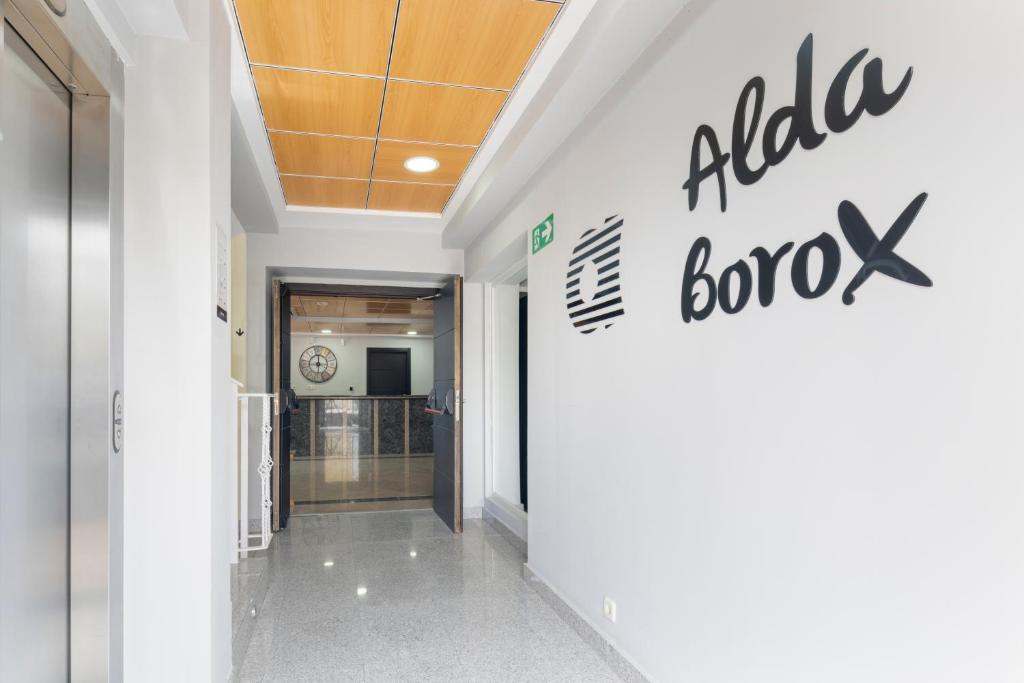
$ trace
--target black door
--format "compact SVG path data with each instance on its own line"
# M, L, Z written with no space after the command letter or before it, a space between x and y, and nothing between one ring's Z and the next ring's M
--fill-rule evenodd
M434 351L434 382L429 407L433 413L434 459L433 483L433 510L455 532L462 532L461 402L461 277L455 276L442 288L440 297L434 300L433 317Z
M367 394L373 396L398 396L411 394L411 375L410 348L367 348Z
M286 528L290 511L290 469L291 459L290 438L292 410L297 407L290 381L291 361L290 342L291 295L286 284L282 284L280 302L280 389L283 400L280 409L280 472L279 477L280 487L278 504L279 522L280 528Z

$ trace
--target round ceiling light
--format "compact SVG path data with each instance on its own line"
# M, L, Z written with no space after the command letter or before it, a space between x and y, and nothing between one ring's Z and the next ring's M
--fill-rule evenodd
M428 173L437 170L440 165L439 161L435 158L424 156L416 156L408 159L404 162L404 167L408 170L417 173Z

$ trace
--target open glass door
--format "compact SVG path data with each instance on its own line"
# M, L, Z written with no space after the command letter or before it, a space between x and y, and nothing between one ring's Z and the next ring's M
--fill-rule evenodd
M274 531L286 528L291 508L290 494L291 422L291 412L294 402L294 394L290 391L291 295L287 285L275 279L272 285L272 329L271 390L276 398L272 432L273 448L273 459L271 493L273 503L272 512L272 526Z
M433 308L434 362L433 366L434 378L433 389L428 400L428 409L433 415L434 461L433 478L433 510L455 532L462 532L462 478L461 365L462 277L454 276L441 290Z

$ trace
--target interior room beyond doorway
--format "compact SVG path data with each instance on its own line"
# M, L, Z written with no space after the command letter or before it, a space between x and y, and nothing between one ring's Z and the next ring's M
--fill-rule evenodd
M429 509L433 503L433 449L432 416L427 411L427 399L433 384L433 302L426 300L346 296L302 295L291 297L291 389L295 395L291 406L290 483L292 514L314 514L330 512Z

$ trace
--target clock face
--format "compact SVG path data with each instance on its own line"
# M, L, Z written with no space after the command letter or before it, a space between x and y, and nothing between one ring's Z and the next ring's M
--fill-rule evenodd
M299 364L299 369L303 376L311 382L322 383L333 377L337 369L337 358L331 350L324 346L314 345L305 350L300 357Z

